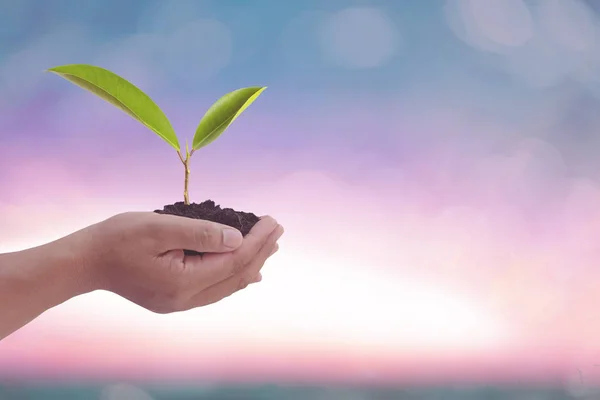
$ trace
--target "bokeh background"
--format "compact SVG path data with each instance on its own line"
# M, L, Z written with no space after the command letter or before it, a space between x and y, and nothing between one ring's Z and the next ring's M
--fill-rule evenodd
M112 69L144 90L166 111L181 140L190 139L203 113L220 95L243 86L264 85L270 87L218 141L194 155L190 188L192 201L214 200L222 206L274 216L287 228L279 252L265 265L263 282L210 307L171 315L155 315L109 293L99 292L76 298L54 309L0 343L0 399L97 398L107 400L229 398L410 399L429 398L594 399L600 374L600 316L597 303L600 280L600 4L592 0L312 0L290 1L264 0L0 0L0 252L14 251L45 243L120 212L156 209L182 199L183 171L176 153L159 138L119 110L45 70L60 64L89 63Z

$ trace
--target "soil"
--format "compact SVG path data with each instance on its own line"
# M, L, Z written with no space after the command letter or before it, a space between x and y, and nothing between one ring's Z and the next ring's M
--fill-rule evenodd
M154 210L159 214L167 214L197 219L206 220L219 223L230 226L239 230L245 237L255 224L259 221L259 217L252 213L236 211L231 208L222 208L211 200L207 200L201 203L192 203L186 206L184 202L177 202L173 204L164 206L163 210ZM185 255L202 255L202 253L190 250L184 250Z

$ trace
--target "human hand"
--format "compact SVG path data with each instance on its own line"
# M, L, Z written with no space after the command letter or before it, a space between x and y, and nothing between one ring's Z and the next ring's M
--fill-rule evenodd
M109 290L151 311L158 313L168 313L187 310L216 302L261 279L260 271L265 261L278 250L277 241L283 233L283 229L272 217L263 217L244 238L238 230L212 222L149 212L130 212L120 214L80 231L82 254L82 262L92 289ZM183 249L205 253L201 255L184 255Z

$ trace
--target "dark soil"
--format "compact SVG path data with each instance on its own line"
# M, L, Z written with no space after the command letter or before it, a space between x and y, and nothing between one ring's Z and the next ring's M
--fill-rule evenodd
M159 214L167 214L197 219L206 220L219 223L230 226L239 230L245 237L255 224L259 221L259 217L252 213L248 213L234 210L230 208L222 208L211 200L207 200L199 204L193 203L187 205L183 202L177 202L174 204L164 206L163 210L154 210ZM202 255L202 253L190 250L184 250L186 255Z

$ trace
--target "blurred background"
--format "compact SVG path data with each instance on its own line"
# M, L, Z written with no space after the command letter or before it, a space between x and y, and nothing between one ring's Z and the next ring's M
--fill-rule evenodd
M45 70L61 64L86 63L108 68L139 86L163 108L184 143L208 107L224 93L244 86L265 85L269 88L220 139L193 156L190 189L191 201L213 200L225 207L275 216L286 228L279 252L265 265L263 282L207 308L169 315L155 315L105 291L78 297L50 311L0 343L0 399L452 399L600 399L600 313L597 306L600 247L600 3L593 0L313 0L291 1L263 0L0 0L0 253L42 244L123 211L155 210L182 199L183 170L175 152L151 132L119 110Z

